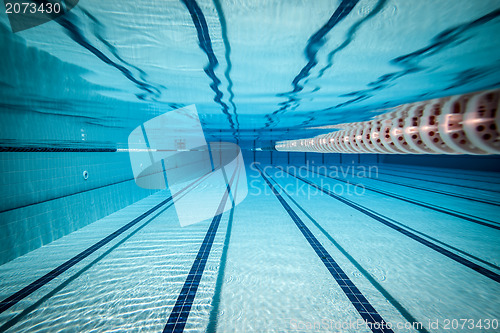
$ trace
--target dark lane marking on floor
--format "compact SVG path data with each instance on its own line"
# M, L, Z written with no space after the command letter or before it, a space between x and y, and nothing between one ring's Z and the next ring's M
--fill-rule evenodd
M442 213L465 220L471 222L485 226L495 229L500 230L500 227L498 222L483 218L482 218L465 213L456 211L451 209L437 206L427 203L395 194L374 188L363 184L357 183L351 183L351 182L319 173L313 170L307 169L309 171L324 177L331 178L331 179L355 186L361 186L365 189L390 197L422 207L426 208Z
M473 201L477 202L496 206L500 206L500 203L484 199L480 199L468 196L458 194L446 191L439 190L435 189L431 189L423 187L407 184L400 183L392 181L377 178L365 177L359 177L364 178L372 180L377 181L388 183L415 189L430 192L448 196L453 197L464 199L469 201Z
M206 333L215 333L217 328L219 310L220 302L224 280L225 272L230 241L232 230L233 219L234 215L235 203L237 195L237 191L240 178L240 174L238 171L238 176L231 201L232 205L230 212L223 248L221 256L219 269L215 286L214 294L212 302L212 308L210 312L209 319L209 323L206 330Z
M449 176L450 171L454 171L458 172L461 176L473 176L477 177L488 178L492 177L500 181L500 173L497 171L486 171L476 170L476 171L468 169L456 169L432 167L423 167L408 165L404 165L404 170L410 170L404 172L415 172L413 171L436 173L443 173ZM391 164L380 164L381 167L388 168L397 169L401 167L401 165Z
M268 177L281 188L282 192L295 204L337 249L362 273L365 277L394 307L408 322L412 323L412 327L423 333L428 332L423 326L419 329L418 321L386 290L380 284L376 279L357 262L327 231L299 204L291 196L279 183L270 176Z
M386 173L378 171L377 172L378 174L387 175L387 176L403 178L433 183L445 185L470 189L489 192L500 193L500 190L496 190L465 185L442 182L434 180L425 179L419 178L400 175L395 174L391 173ZM436 176L437 178L441 178L440 176Z
M389 218L379 213L373 211L348 199L339 196L306 179L292 174L283 169L283 171L317 189L337 200L347 205L372 218L381 223L406 236L411 238L424 245L436 251L461 264L472 269L477 272L497 282L500 282L500 275L495 273L464 258L459 256L454 253L439 246L421 237L410 232L391 222Z
M97 258L73 275L67 279L55 288L41 298L33 304L28 307L0 327L0 332L3 332L8 329L15 325L27 315L37 308L43 303L70 284L71 282L75 280L91 268L97 263L106 257L117 248L124 243L150 223L163 213L175 203L171 202L168 205L129 234L110 248ZM187 194L194 188L190 188L186 193Z
M495 190L470 186L450 183L433 180L419 178L407 176L399 175L391 173L386 173L378 171L376 172L379 174L386 175L390 176L395 177L410 179L420 181L428 182L450 186L452 186L470 189L484 191L489 192L500 193L500 190ZM441 178L441 176L434 176L437 178Z
M478 182L491 184L492 183L496 184L500 184L500 183L492 181L490 180L492 179L486 180L470 179L453 176L448 176L430 173L425 173L412 171L408 171L400 170L396 168L386 167L387 166L382 166L382 168L386 169L390 169L388 171L392 170L397 172L406 173L406 174L410 173L413 175L423 175L435 177L440 178L448 178L456 180L460 180ZM469 176L482 177L487 178L488 176L475 175L471 175ZM439 172L441 171L437 171L435 172Z
M279 201L295 223L306 239L317 254L353 305L364 320L373 325L372 332L393 332L386 324L384 320L373 307L335 261L288 204L264 174L260 167L256 166L265 181ZM380 329L376 329L375 326L380 327Z
M49 282L93 253L120 235L157 210L172 200L176 196L180 194L193 185L209 175L209 173L196 180L175 194L169 197L157 205L101 240L67 261L27 286L3 300L0 304L0 313L2 313Z
M200 282L217 232L224 210L228 198L231 192L231 187L235 176L238 170L238 165L233 174L229 183L227 182L227 178L224 167L220 168L226 181L226 191L225 191L215 215L213 218L202 244L198 252L195 260L190 270L183 286L166 324L164 328L163 332L173 332L177 333L183 332Z
M388 217L384 217L388 220L393 223L409 230L416 234L420 235L432 241L441 245L470 258L481 263L490 267L497 270L500 270L500 267L494 264L480 258L453 246L443 242L433 237L428 235L408 226L408 225L402 223ZM285 191L284 193L289 196L292 201L295 202ZM311 219L308 214L304 211L305 214ZM302 208L298 205L299 209ZM369 210L368 208L365 209ZM317 227L320 228L320 226Z

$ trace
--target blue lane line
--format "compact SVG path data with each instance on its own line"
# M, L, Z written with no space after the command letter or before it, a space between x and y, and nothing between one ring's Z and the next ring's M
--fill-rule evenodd
M355 260L326 230L295 200L291 196L280 183L273 179L272 179L274 183L286 196L300 210L337 249L360 271L363 275L394 307L409 323L411 323L413 328L422 333L429 333L401 304L386 290L382 286L376 279L372 277L370 273L363 268L360 263Z
M231 207L229 214L228 222L227 226L225 239L220 261L219 270L216 282L215 287L214 293L212 301L212 308L210 312L209 318L209 322L205 333L216 333L218 315L219 311L220 300L223 286L229 246L232 232L232 227L235 207L236 205L235 201L237 194L240 176L241 175L238 171L238 176L234 190L230 193ZM227 183L227 177L226 180Z
M211 147L209 142L207 142L207 144L210 160L212 171L214 171L215 170L213 160L212 152Z
M414 177L406 176L390 173L386 173L378 171L376 172L383 175L388 175L393 177L404 178L420 181L429 182L438 184L442 184L448 186L452 186L466 188L476 190L485 191L489 192L500 193L500 191L495 190L491 189L482 188L471 186L464 185L460 184L444 182L433 180L418 178ZM440 178L441 178L445 176L436 175L433 177ZM392 171L401 172L405 173L403 172L405 171L394 170ZM476 180L473 180L469 179L469 181L473 181L476 182ZM392 170L388 170L384 168L385 171L390 171ZM412 175L416 175L416 173L412 173ZM467 179L462 179L465 180Z
M27 286L5 299L0 304L0 313L2 313L20 301L48 283L99 249L114 239L163 206L172 200L174 196L177 196L195 183L207 176L207 174L201 178L193 182L175 194L169 197L157 205L114 232L88 248L51 271Z
M172 202L152 216L115 244L98 257L81 269L38 300L8 321L0 327L0 332L3 332L20 322L24 318L53 296L62 290L72 282L81 276L85 272L86 272L120 246L127 241L145 227L151 222L170 208L174 204Z
M164 159L161 160L161 161L163 173L164 178L165 186L168 187L168 181L166 173L166 167L165 169Z
M409 173L413 175L422 175L435 177L440 178L448 178L456 180L472 181L477 182L484 182L489 184L493 183L496 184L500 184L500 182L495 181L500 179L495 176L480 175L474 174L467 174L462 173L463 176L468 176L484 178L489 178L482 180L478 179L466 178L451 176L440 175L439 173L450 174L445 171L441 171L435 170L436 171L419 169L409 168L406 166L403 168L411 171L400 170L402 168L393 167L389 167L385 165L380 166L387 171L395 171L407 174ZM428 172L425 171L430 171Z
M363 184L357 183L352 183L348 181L341 179L335 178L325 175L313 170L307 169L309 171L324 177L330 178L338 181L356 186L359 185L368 190L393 198L416 205L422 207L426 208L458 218L481 225L489 227L495 229L500 230L500 225L499 227L498 222L464 213L460 212L450 209L437 206L427 203L419 201L395 194L383 190L379 190L369 186Z
M228 185L226 180L226 190L217 210L218 214L213 219L208 230L194 262L190 270L172 311L164 328L163 332L183 332L201 279L217 232L230 191L230 189L237 171L236 169ZM221 168L225 179L227 179L224 168Z
M147 146L150 159L152 165L153 163L154 165L154 160L151 149L148 138L144 125L145 124L141 124L141 127L142 131L145 141L145 142Z
M423 187L407 184L377 178L367 177L360 177L376 181L388 183L406 187L424 191L435 193L448 196L464 199L469 201L473 201L482 203L496 206L500 206L500 203L484 199L474 198L474 197L462 195L446 191L434 189L431 189ZM379 173L381 172L376 172Z
M143 123L142 125L141 123L141 127L145 142L147 146L151 164L154 164L154 158L151 149L148 137ZM165 187L168 187L168 182L167 178L165 165L164 163L164 159L161 159L162 171L164 179L165 185Z
M306 239L320 258L331 274L363 319L370 324L372 332L380 332L385 333L394 332L387 325L384 320L349 278L307 227L275 188L259 167L257 166L261 175L277 198L295 223Z
M436 251L461 264L472 269L477 272L497 282L500 282L500 275L470 261L427 240L404 229L389 221L389 219L383 215L370 210L347 199L341 197L304 178L292 174L283 169L283 171L330 196L335 199L353 208L404 235L411 238L424 245Z

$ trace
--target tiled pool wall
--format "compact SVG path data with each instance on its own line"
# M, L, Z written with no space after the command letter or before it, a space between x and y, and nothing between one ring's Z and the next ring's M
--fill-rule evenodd
M51 242L131 204L155 192L143 189L134 184L128 153L113 153L101 152L97 153L81 152L64 153L58 152L0 152L0 190L3 196L0 202L0 265ZM272 151L255 151L243 150L245 163L259 162L263 164L321 165L344 164L375 164L380 163L410 165L421 165L489 171L498 171L500 161L499 157L441 156L421 156L354 154L287 153ZM84 180L83 171L88 171L88 179Z
M139 200L155 192L139 188L134 182L128 153L95 153L25 152L7 152L0 154L0 190L2 197L0 204L0 264L4 263L53 241ZM84 180L83 171L88 171L88 179Z
M295 164L300 165L308 163L313 164L389 164L429 167L458 169L494 172L500 172L500 156L495 155L483 156L461 155L427 155L375 154L325 154L309 152L304 153L269 151L252 151L244 153L245 162L250 164L253 160L265 164Z

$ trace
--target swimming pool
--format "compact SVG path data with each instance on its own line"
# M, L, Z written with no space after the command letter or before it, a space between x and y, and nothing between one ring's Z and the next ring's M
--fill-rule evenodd
M482 142L467 131L460 134L472 139L466 154L443 150L419 133L431 151L405 150L394 133L395 146L362 144L360 130L387 115L411 115L412 108L433 101L472 101L477 94L498 94L500 65L500 6L497 1L423 1L416 3L389 1L267 1L145 1L137 2L57 1L65 13L58 16L22 16L7 4L0 25L2 44L0 127L0 332L183 332L497 332L500 313L500 166L496 109L486 121L493 136ZM342 124L349 124L345 137L329 146ZM443 132L438 136L454 148Z

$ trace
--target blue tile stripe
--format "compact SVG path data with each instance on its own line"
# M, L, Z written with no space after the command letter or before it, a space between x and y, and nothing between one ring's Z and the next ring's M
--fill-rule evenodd
M159 210L152 214L142 223L136 228L135 228L129 233L111 246L96 258L82 268L72 275L66 278L58 285L36 301L14 316L12 317L0 327L0 332L4 332L18 323L24 318L37 309L45 302L68 286L71 283L80 277L86 272L131 238L140 231L170 208L175 203L171 202ZM192 187L186 194L193 189Z
M370 191L374 192L396 199L415 205L436 211L442 213L465 220L471 222L485 226L495 229L500 230L500 226L497 222L475 216L468 214L437 206L419 201L395 194L382 190L377 189L363 184L355 183L350 182L342 179L331 177L310 169L306 169L311 172L324 177L330 178L338 181L356 186L357 185L362 185L366 189Z
M22 289L3 300L0 304L0 313L2 313L20 301L48 283L99 249L110 242L114 239L163 206L172 200L176 196L180 194L193 185L208 176L208 173L193 182L175 194L169 197L144 213L104 238L51 271L30 284Z
M235 207L236 203L235 204L239 182L240 177L241 173L238 173L238 177L236 182L236 186L232 189L232 193L230 193L231 204L231 208L229 212L226 234L222 251L217 279L215 284L215 288L214 293L212 300L212 306L209 317L209 321L208 325L206 329L206 333L215 333L216 331L219 311L220 301L224 279L229 247L232 231L232 227Z
M141 128L146 145L148 149L148 152L150 159L151 164L154 164L154 160L150 145L146 130L143 123L142 125L141 123Z
M210 160L212 171L214 171L215 170L213 160L212 151L210 146L210 142L207 142L207 144Z
M187 277L166 324L164 328L163 332L183 332L201 279L220 223L227 200L230 194L233 181L238 170L237 166L228 185L224 167L221 169L226 180L226 190L217 209L217 214L212 221Z
M164 178L165 186L168 187L168 181L166 171L164 160L163 158L161 161L162 166L162 170Z
M441 190L436 189L432 189L424 187L397 182L383 179L368 177L359 177L364 178L372 180L396 185L415 189L433 193L435 193L447 196L459 198L467 200L496 206L500 206L499 202L492 201L490 200L477 198ZM378 170L377 173L381 173Z
M290 173L284 169L281 169L285 172L296 178L317 189L337 200L347 205L372 218L381 223L406 236L436 251L461 264L472 269L477 272L497 282L500 282L500 275L494 272L472 262L452 252L417 235L389 221L389 218L381 214L375 212L363 206L353 202L352 201L337 195L308 180L296 175Z
M500 193L500 191L491 189L481 188L470 186L454 183L454 184L447 182L443 182L434 180L430 181L433 183L446 185L448 186L452 186L465 188L483 191L491 192ZM413 177L394 174L377 171L377 173L384 175L388 175L394 177L410 179L414 180L423 181L429 182L430 180L429 179L425 179ZM445 176L437 175L431 175L438 178L442 178ZM472 180L475 182L482 182L484 181L478 180ZM395 171L403 172L405 171L396 170ZM415 172L411 174L415 175ZM387 171L385 168L384 166L384 170Z
M351 302L362 318L367 322L373 325L371 327L372 332L380 332L385 333L394 332L388 326L384 320L339 266L293 210L283 198L261 169L257 166L261 175L274 194L290 216L311 246L327 268L342 290Z
M412 326L417 331L423 333L429 333L425 327L420 325L420 322L409 313L379 282L358 262L334 239L330 233L323 228L321 224L317 221L295 200L293 198L282 185L273 179L274 183L289 200L315 225L318 229L353 265L388 301Z

